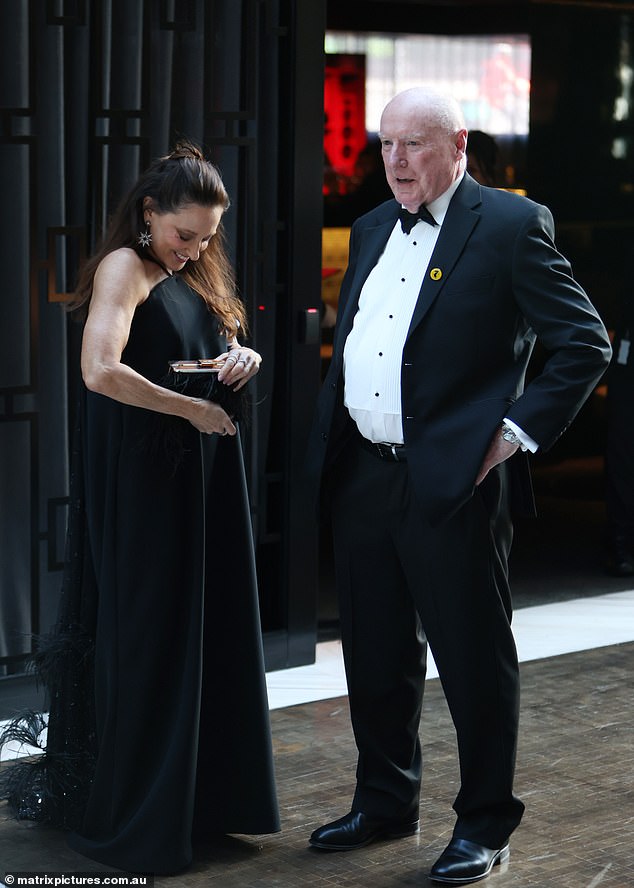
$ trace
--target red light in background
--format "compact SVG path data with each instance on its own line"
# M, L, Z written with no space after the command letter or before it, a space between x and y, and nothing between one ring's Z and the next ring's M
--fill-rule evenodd
M325 117L324 150L328 162L336 173L349 177L353 175L358 154L365 146L367 139L365 124L365 56L353 54L328 54L325 69L324 102Z

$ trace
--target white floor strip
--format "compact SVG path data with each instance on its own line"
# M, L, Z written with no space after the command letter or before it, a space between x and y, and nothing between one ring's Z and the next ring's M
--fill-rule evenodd
M634 641L634 590L544 605L517 610L514 615L513 626L519 653L520 661L540 659L572 652Z
M521 662L550 657L572 652L634 641L634 590L520 609L514 613L513 628ZM317 646L316 664L268 673L267 682L270 709L275 709L345 695L346 687L340 642L328 642ZM437 670L430 655L428 662L427 678L437 677Z

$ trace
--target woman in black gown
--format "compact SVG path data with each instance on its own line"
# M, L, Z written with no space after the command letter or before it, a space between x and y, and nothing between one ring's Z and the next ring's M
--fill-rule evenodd
M246 322L222 245L220 224L229 200L217 170L192 145L182 144L169 156L155 161L127 195L111 224L102 248L86 265L78 287L76 309L86 311L81 353L82 388L75 458L67 561L59 621L43 662L50 693L48 744L33 796L11 801L72 828L68 841L75 850L101 863L135 872L174 873L190 865L193 840L228 833L261 834L279 830L274 781L253 553L242 455L232 399L259 370L260 356L236 340ZM169 361L218 358L216 393L200 398L169 382Z

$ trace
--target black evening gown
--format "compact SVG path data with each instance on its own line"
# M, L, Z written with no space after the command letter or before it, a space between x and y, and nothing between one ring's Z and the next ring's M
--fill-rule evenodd
M69 778L63 795L80 800L78 821L74 810L65 822L76 826L68 837L71 847L96 861L133 872L176 873L192 861L192 839L230 833L261 834L279 830L252 539L240 436L202 435L187 421L126 405L84 389L81 400L80 429L69 539L70 578L65 583L58 630L94 639L94 654L75 656L75 667L53 675L48 747L52 758L60 751L71 761L89 759L92 773L88 790L78 775ZM200 297L176 274L160 282L136 311L122 361L156 383L165 379L169 360L217 356L227 347L216 320Z

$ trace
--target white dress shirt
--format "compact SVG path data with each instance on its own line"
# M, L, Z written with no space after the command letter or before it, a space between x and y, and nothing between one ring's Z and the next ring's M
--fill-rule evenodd
M423 221L417 222L409 234L404 233L398 218L383 252L365 282L360 295L358 309L344 347L344 403L363 436L373 442L404 443L401 409L401 370L403 349L423 280L451 199L461 181L461 176L445 193L427 206L438 225L433 226ZM514 424L510 423L526 447L534 452L538 445Z
M358 310L344 348L344 403L363 436L374 442L403 443L401 407L401 369L403 348L424 277L452 196L460 182L460 178L442 195L427 207L437 223L435 227L423 221L417 222L409 234L404 233L398 218L381 256L367 278L360 295Z

